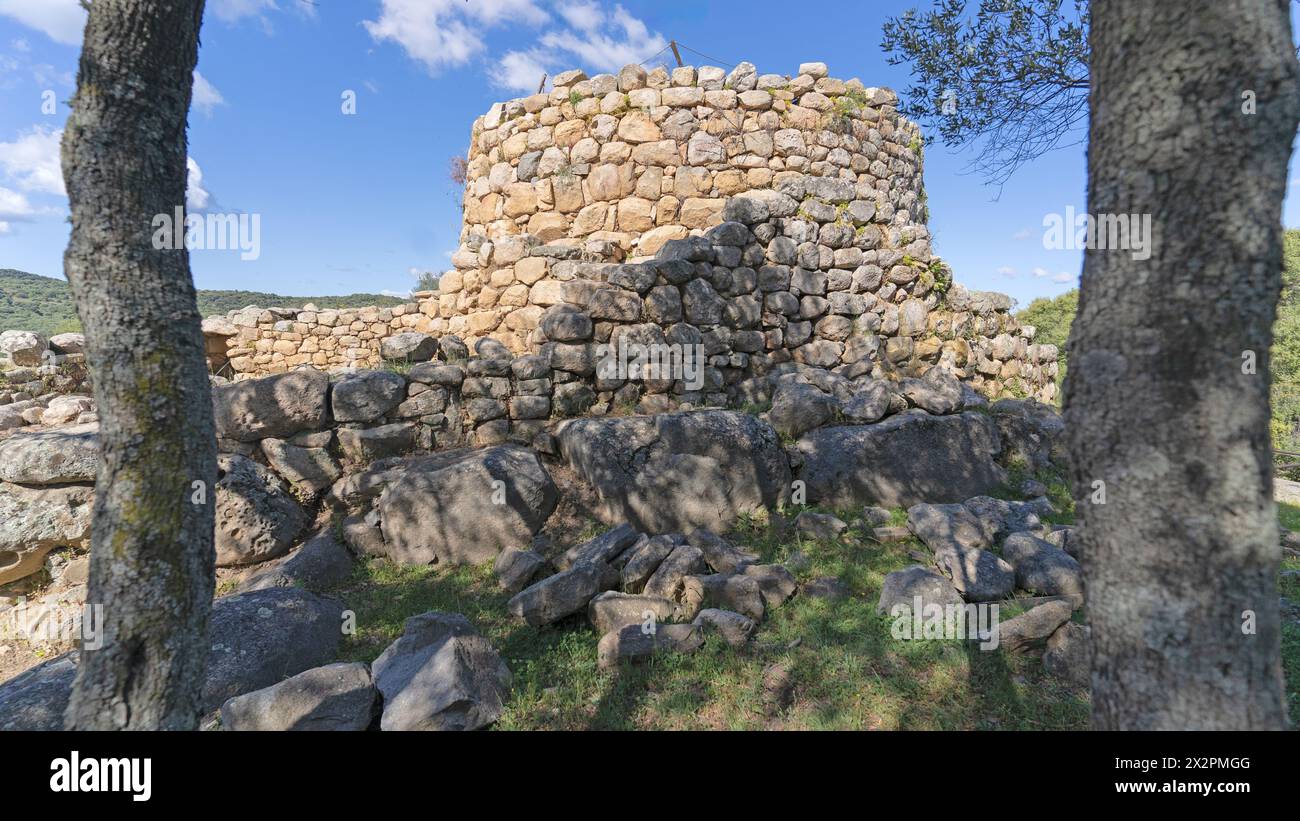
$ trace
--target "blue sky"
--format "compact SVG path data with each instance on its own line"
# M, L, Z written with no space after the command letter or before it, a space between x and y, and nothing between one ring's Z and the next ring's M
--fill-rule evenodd
M213 210L261 215L261 255L246 261L235 251L194 252L192 266L198 287L314 295L409 290L418 271L447 269L459 230L459 191L447 176L450 158L465 151L472 121L495 101L534 92L542 71L581 67L593 74L648 59L672 38L715 59L683 50L686 63L725 65L748 59L762 72L794 74L800 61L825 60L834 76L902 90L909 86L906 68L889 66L879 47L882 21L924 2L817 2L805 22L781 24L794 10L786 1L658 2L583 0L208 0L190 126L191 200ZM68 231L57 144L74 84L83 15L76 0L0 0L0 266L60 277ZM1042 247L1044 215L1085 209L1085 158L1082 144L1054 152L1019 170L1000 193L966 171L968 158L937 143L927 148L925 176L936 248L967 287L1005 291L1024 304L1034 297L1056 295L1077 284L1082 252ZM1283 223L1300 228L1300 175L1293 162ZM341 99L347 90L356 94L356 114L344 115ZM47 90L59 103L47 113Z

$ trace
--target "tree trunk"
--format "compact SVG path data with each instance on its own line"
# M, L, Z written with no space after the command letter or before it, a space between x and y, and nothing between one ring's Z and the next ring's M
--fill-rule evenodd
M1285 0L1184 0L1180 2L1095 1L1091 7L1092 82L1088 193L1090 214L1151 214L1151 256L1144 261L1125 250L1088 249L1085 256L1078 316L1071 331L1065 405L1072 478L1078 503L1094 654L1092 670L1093 724L1102 729L1278 729L1285 726L1277 578L1280 555L1269 450L1269 353L1281 271L1281 210L1291 144L1300 114L1300 81ZM1255 357L1255 373L1245 372L1243 355ZM1254 114L1242 109L1253 98Z
M100 416L101 459L96 481L88 603L103 605L103 642L100 650L83 641L80 666L64 722L72 729L191 729L197 726L206 652L206 631L214 585L213 492L216 475L211 395L187 250L154 250L154 215L170 215L185 202L187 145L186 124L204 0L96 0L89 7L75 95L62 143L62 162L73 224L64 266L86 335L87 354Z

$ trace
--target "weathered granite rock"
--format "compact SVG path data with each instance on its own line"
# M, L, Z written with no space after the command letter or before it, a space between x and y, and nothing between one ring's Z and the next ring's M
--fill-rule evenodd
M797 580L784 566L775 564L749 564L737 571L754 579L759 583L766 607L770 609L778 607L795 594L798 588Z
M590 418L566 421L557 432L562 454L582 479L595 489L601 503L597 512L605 522L629 522L639 530L652 533L687 532L698 527L724 533L741 513L776 505L789 490L789 466L773 429L755 418L739 412L707 410L695 412L678 412L649 417Z
M534 550L526 550L512 547L502 550L494 562L493 570L501 589L513 595L529 585L546 564L544 557Z
M653 596L628 594L610 590L595 596L588 605L588 617L600 636L628 625L653 625L675 619L679 612L679 605L667 599Z
M269 687L230 699L221 706L222 728L233 731L363 731L369 727L376 714L378 692L373 683L369 669L362 663L336 663L307 670Z
M260 441L261 450L271 468L283 478L304 497L313 498L327 490L342 474L342 467L334 456L325 447L300 447L278 438L267 438Z
M645 632L640 624L633 624L605 634L598 644L597 651L598 665L603 669L615 667L622 661L632 662L644 660L656 654L669 653L691 653L703 646L704 641L703 630L699 624L679 624L659 625L653 631Z
M296 541L307 523L306 514L285 489L281 480L255 462L240 455L221 455L218 460L218 481L216 487L216 514L215 541L218 566L241 565L264 561L283 555Z
M98 425L86 425L57 431L37 432L19 432L0 442L0 481L32 485L51 485L94 481L99 461Z
M67 706L77 668L76 652L69 652L41 663L0 684L0 732L21 731L59 731L63 729L63 715Z
M329 421L328 404L329 379L326 373L311 367L272 376L213 386L214 416L218 438L249 442L268 437L285 438L303 430L319 430Z
M920 596L922 609L932 604L941 607L964 605L964 601L950 580L928 568L917 564L903 570L891 572L885 577L876 609L877 613L896 615L893 608L906 605L908 614L912 612L916 597Z
M755 621L739 613L717 608L709 608L700 611L693 623L703 629L706 635L712 633L718 635L731 647L742 647L749 641L757 627Z
M795 522L795 531L803 537L814 540L833 541L839 538L849 525L831 514L818 513L811 511L804 511L797 516Z
M351 575L355 567L353 559L346 547L337 540L332 532L327 530L320 533L307 541L302 547L287 556L259 569L238 586L239 592L277 587L300 587L314 592L334 587L346 581Z
M796 382L787 381L781 383L776 391L768 417L771 424L779 435L796 437L824 424L832 418L836 407L835 399L812 385Z
M364 429L348 428L338 428L337 435L339 445L346 459L355 465L366 465L378 460L401 455L412 451L416 444L416 429L414 424L409 422L397 422Z
M91 511L94 493L92 488L76 486L32 488L0 482L0 585L31 575L39 570L47 553L57 547L85 547L90 543Z
M380 725L382 730L476 730L494 723L501 714L512 680L510 671L486 639L477 632L462 614L430 612L407 619L402 636L385 650L375 661L372 668L375 685L382 694L384 703Z
M647 582L662 563L682 541L667 535L660 535L648 539L644 542L629 548L627 559L621 570L621 589L627 593L640 593Z
M702 608L719 608L739 613L757 622L762 621L766 611L764 592L759 579L738 573L720 573L690 576L683 581L681 600L688 610L698 611Z
M42 364L42 357L48 346L44 337L40 335L29 331L13 330L0 331L0 354L7 355L14 365L23 366L38 366Z
M475 451L463 451L430 461L429 469L409 469L385 488L377 503L389 557L405 564L446 563L478 563L495 559L502 549L528 543L556 507L557 488L533 451L510 445Z
M274 588L243 593L217 599L214 603L210 622L206 680L202 690L202 708L205 713L215 710L231 698L270 686L305 670L325 664L335 658L342 633L343 608L339 603L297 588Z
M889 507L905 507L924 502L956 502L994 490L1005 481L1006 473L995 461L1001 447L996 427L987 415L971 412L937 417L915 409L898 414L876 424L827 427L808 432L796 444L803 461L799 476L806 484L808 503L844 508L876 503Z
M1076 686L1087 688L1091 683L1089 632L1087 627L1068 621L1063 624L1048 638L1043 656L1044 667L1051 674Z
M330 398L333 417L337 422L370 422L381 418L406 398L406 380L399 374L387 371L367 370L348 374L333 385Z
M433 358L439 352L438 340L426 334L415 332L403 332L386 337L381 340L380 354L383 359L391 361L408 362L424 362Z
M550 623L583 610L595 596L616 586L619 580L619 573L607 564L599 562L581 562L566 570L543 579L512 597L507 604L507 611L533 626L539 626Z
M976 602L993 601L1005 598L1013 592L1016 586L1016 574L1012 566L992 552L976 548L963 550L948 548L935 553L936 564L951 577L954 586L969 601Z
M677 600L687 577L703 572L705 568L703 552L688 544L676 547L661 563L644 585L644 594L671 600Z
M1019 615L998 624L999 646L1009 652L1018 652L1033 648L1041 648L1048 638L1062 625L1070 619L1072 608L1068 602L1060 601L1051 601L1034 607Z
M555 563L559 569L564 570L581 561L600 561L613 564L618 557L635 543L640 535L634 528L626 524L622 524L601 534L586 542L572 547L556 558Z
M687 542L701 550L708 565L717 573L734 573L746 565L756 563L760 560L757 555L733 545L722 537L703 529L697 529L691 533Z
M1082 570L1078 562L1061 549L1028 533L1014 533L1007 537L1002 546L1002 554L1014 568L1016 584L1022 589L1044 595L1059 595L1068 597L1077 608L1083 605L1084 587Z

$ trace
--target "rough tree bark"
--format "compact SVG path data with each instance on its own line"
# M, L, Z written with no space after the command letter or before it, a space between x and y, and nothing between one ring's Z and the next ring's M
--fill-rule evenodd
M89 6L75 95L62 144L62 164L71 210L72 233L64 264L87 341L87 354L100 416L101 461L96 480L88 602L103 605L103 648L82 647L79 671L64 721L71 729L187 729L197 727L206 647L205 637L214 584L213 491L216 474L211 395L187 250L154 250L152 219L185 203L187 143L186 124L204 0L97 0ZM194 496L199 481L207 499Z
M1088 209L1091 214L1150 214L1153 252L1145 262L1122 250L1086 251L1078 313L1070 338L1065 404L1072 477L1079 509L1093 647L1093 726L1106 729L1282 729L1286 716L1280 661L1277 574L1280 554L1271 479L1268 360L1281 268L1280 212L1291 145L1300 112L1300 75L1292 45L1286 0L1186 0L1177 3L1098 0L1092 4ZM1243 352L1254 352L1256 373L1243 373ZM1094 503L1095 482L1104 482L1104 504ZM1254 114L1242 109L1253 98Z

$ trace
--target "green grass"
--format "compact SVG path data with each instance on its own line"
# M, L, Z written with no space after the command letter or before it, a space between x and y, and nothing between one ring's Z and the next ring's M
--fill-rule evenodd
M48 336L59 333L81 331L81 326L75 312L67 281L9 269L0 269L0 330L28 330ZM346 296L298 297L240 290L200 290L197 294L198 309L203 317L212 316L253 305L264 307L300 307L310 301L322 309L375 306L387 307L404 303L404 299L375 294L358 293Z
M913 564L907 553L919 547L915 541L881 546L852 534L844 542L818 543L782 536L762 518L743 520L730 537L760 554L764 561L788 562L801 581L834 575L846 583L852 595L832 602L799 595L771 612L748 647L737 650L715 640L691 656L660 656L647 663L603 672L596 664L597 636L582 614L545 628L531 628L509 617L490 568L399 567L376 559L363 564L341 595L357 613L358 634L347 639L343 653L347 660L371 661L400 634L404 618L433 609L464 613L490 640L514 673L514 685L499 729L1066 729L1087 727L1087 696L1046 675L1037 655L1015 656L984 652L958 641L897 641L890 636L890 620L874 612L884 574ZM765 708L764 671L772 664L784 665L794 682L789 708L774 714ZM806 562L790 562L796 550Z
M742 518L729 537L759 554L764 562L786 563L802 583L821 576L839 577L851 595L834 601L797 596L770 613L746 649L733 649L714 639L694 655L663 655L646 663L604 672L595 663L598 637L583 613L544 628L532 628L510 617L490 567L403 567L379 559L362 562L350 583L337 592L357 613L358 634L345 639L343 658L370 662L400 635L405 618L431 610L463 613L488 637L511 669L515 682L497 729L1086 729L1090 720L1087 694L1045 673L1038 655L980 651L976 645L957 641L898 641L890 635L890 618L874 613L884 575L914 563L909 553L924 548L916 541L877 545L854 527L838 542L807 541L759 516ZM1291 714L1300 716L1300 627L1288 623L1283 629L1282 650ZM794 688L787 708L770 710L763 683L765 671L775 664L788 669ZM1073 521L1073 509L1063 477L1051 470L1033 476L1046 484L1063 521ZM1300 506L1278 505L1283 526L1300 525ZM1281 594L1300 601L1300 580L1283 578ZM588 539L604 528L591 521L570 540ZM1022 611L1014 600L1001 603L1003 620ZM891 524L906 523L906 511L891 510ZM1300 569L1300 559L1287 557L1283 569ZM857 513L825 510L851 522Z

